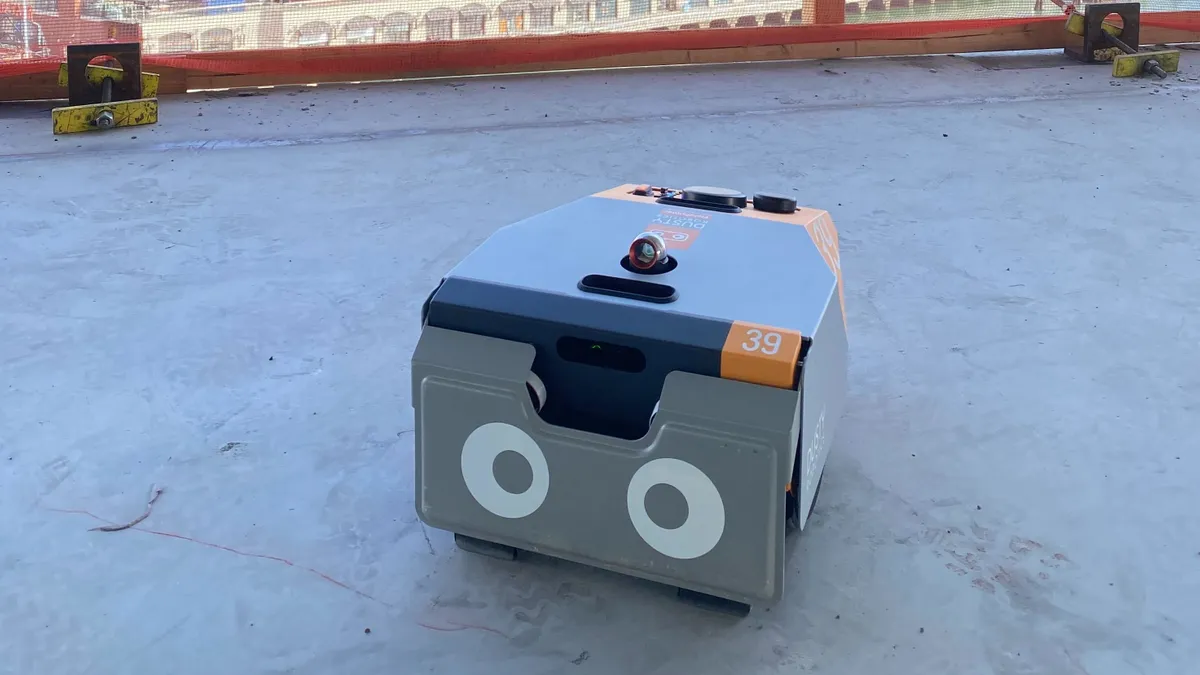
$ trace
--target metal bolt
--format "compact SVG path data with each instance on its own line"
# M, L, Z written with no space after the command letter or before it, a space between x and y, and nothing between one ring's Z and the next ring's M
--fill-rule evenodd
M112 111L103 111L97 115L94 121L95 126L101 129L112 129L115 125L115 118Z
M1158 61L1154 59L1149 59L1144 65L1144 69L1155 74L1161 79L1166 78L1167 74Z

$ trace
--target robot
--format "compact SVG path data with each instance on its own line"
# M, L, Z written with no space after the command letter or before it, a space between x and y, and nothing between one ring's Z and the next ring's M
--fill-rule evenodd
M710 187L669 188L622 185L501 228L447 274L423 305L421 334L412 359L416 512L424 524L453 532L460 549L512 560L521 551L535 552L674 586L682 599L743 616L752 605L776 603L784 595L785 537L808 524L846 393L847 339L838 234L827 211L799 207L791 197Z

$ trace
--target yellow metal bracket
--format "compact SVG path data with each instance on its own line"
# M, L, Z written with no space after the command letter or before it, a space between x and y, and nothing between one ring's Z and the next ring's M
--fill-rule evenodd
M1179 50L1164 49L1143 51L1140 46L1140 32L1141 4L1137 2L1105 2L1087 4L1081 12L1071 6L1065 27L1067 33L1082 38L1082 48L1078 49L1068 45L1064 52L1086 63L1112 62L1112 77L1131 77L1143 74L1152 74L1165 79L1168 73L1178 71L1180 58ZM1120 22L1110 20L1109 16L1116 16ZM1061 0L1052 0L1061 7Z
M1129 77L1138 76L1146 72L1147 62L1156 61L1161 69L1167 73L1178 72L1181 53L1177 50L1158 50L1154 51L1141 51L1131 54L1118 54L1113 59L1112 77Z
M136 100L63 107L52 109L53 133L57 135L114 128L155 124L158 120L158 102L155 97Z
M67 61L59 66L58 84L68 90L69 105L52 110L53 134L64 134L154 124L158 121L158 103L159 75L141 71L141 45L137 43L120 44L69 45L67 49ZM91 65L91 61L101 57L107 57L116 61L122 67Z
M97 87L101 86L105 78L111 78L116 82L122 82L125 74L121 69L103 66L87 66L85 79L92 85ZM143 72L141 76L143 98L157 98L159 83L159 74ZM58 87L68 87L68 68L66 63L61 63L58 74Z
M1077 12L1072 12L1068 17L1066 25L1067 32L1077 36L1083 36L1085 29L1085 20L1084 15ZM1116 37L1120 37L1123 28L1118 24L1108 20L1104 20L1101 25L1103 31L1109 35Z

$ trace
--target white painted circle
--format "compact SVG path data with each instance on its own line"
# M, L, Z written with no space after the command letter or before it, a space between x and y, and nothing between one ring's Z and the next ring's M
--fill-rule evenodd
M511 519L523 518L535 512L542 504L547 496L550 476L544 454L535 441L525 432L510 424L495 422L477 427L465 441L461 457L461 469L466 486L473 497L483 508L500 517ZM512 450L525 458L532 470L532 482L524 492L517 494L511 493L502 488L494 475L493 466L495 458L503 452Z
M725 511L720 494L713 482L699 469L688 462L671 458L659 458L644 465L632 476L627 493L627 508L634 528L645 542L657 551L671 558L686 560L697 558L710 552L722 538L725 522ZM673 486L685 497L689 514L682 525L673 529L663 528L653 522L645 508L645 498L650 488L660 484Z

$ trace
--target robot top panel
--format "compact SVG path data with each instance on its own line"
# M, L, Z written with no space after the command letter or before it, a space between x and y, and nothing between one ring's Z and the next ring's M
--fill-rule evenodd
M830 302L838 298L839 287L836 231L826 211L803 208L781 214L777 197L772 196L770 205L757 210L751 201L743 208L717 205L709 208L695 202L659 198L663 192L643 194L631 184L586 197L500 229L446 276L540 293L566 296L585 302L618 304L727 322L743 322L794 330L811 337ZM662 274L640 274L622 265L632 242L645 231L661 236L676 267ZM673 289L673 299L667 302L617 297L582 290L581 280L595 274L609 285L628 280ZM665 193L680 197L691 194L685 190Z

